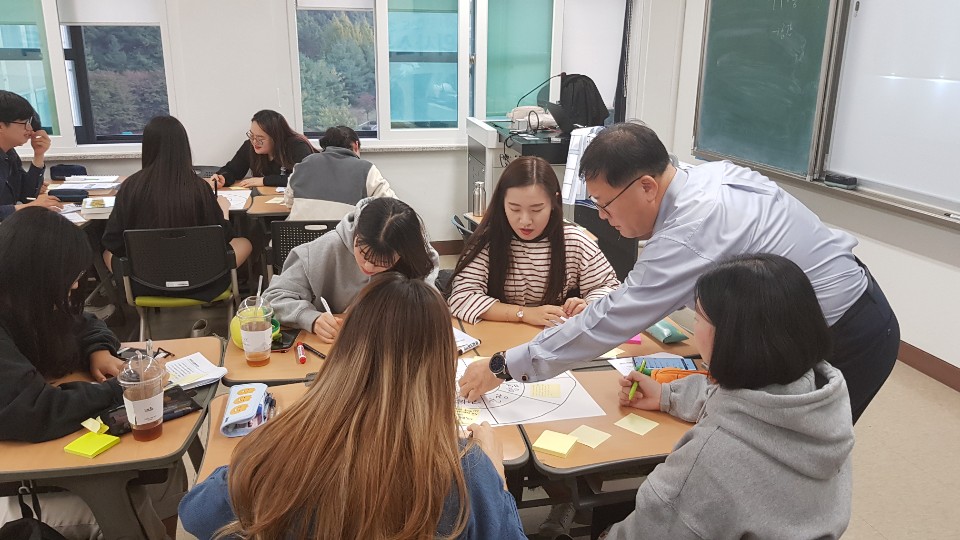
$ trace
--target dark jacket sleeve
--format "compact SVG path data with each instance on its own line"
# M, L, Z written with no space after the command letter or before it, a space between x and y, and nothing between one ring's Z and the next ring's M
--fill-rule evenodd
M286 144L288 153L294 161L294 165L298 164L306 157L312 154L313 150L309 143L298 137L291 137ZM287 185L289 176L292 172L292 166L290 170L282 170L282 174L274 174L264 176L264 186L282 187Z
M116 378L103 383L73 382L56 387L48 383L25 356L20 353L13 341L4 331L0 330L0 383L0 440L14 440L30 442L41 442L62 437L80 429L80 422L103 411L118 402L121 396L121 389Z
M216 531L228 523L235 520L236 516L230 503L227 481L228 466L220 466L208 478L194 486L181 500L178 511L180 521L184 529L201 540L211 539Z
M80 348L84 358L97 351L104 350L109 351L112 355L116 356L120 343L118 339L107 326L104 322L98 319L91 314L85 313L82 316L82 320L79 332Z
M249 140L245 140L231 160L216 172L225 177L225 186L230 186L239 180L245 177L250 168L249 158L252 146Z
M0 205L0 221L14 213L16 208L16 203L27 203L29 198L37 196L42 185L45 168L35 167L32 162L28 171L23 171L21 162L17 159L13 164L12 169L12 177L5 182L10 186L16 186L16 193L13 194L14 200L8 204L4 204Z

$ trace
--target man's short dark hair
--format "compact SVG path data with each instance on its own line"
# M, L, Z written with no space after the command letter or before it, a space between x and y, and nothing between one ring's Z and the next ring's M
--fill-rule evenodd
M732 389L758 389L774 384L788 384L798 379L830 353L831 336L813 287L804 272L793 262L781 256L769 254L740 255L720 263L699 278L695 289L700 312L715 328L714 344L709 367L710 374L721 387Z
M0 90L0 122L6 123L31 119L34 115L34 110L31 104L24 98L16 93L4 90Z
M622 123L613 125L601 131L589 145L581 158L579 174L588 181L603 173L607 182L613 187L621 187L635 179L644 175L657 176L664 172L670 162L667 150L654 131L647 126L635 123Z

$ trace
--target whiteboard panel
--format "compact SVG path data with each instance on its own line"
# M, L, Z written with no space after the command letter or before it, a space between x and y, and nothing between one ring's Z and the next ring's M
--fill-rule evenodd
M827 170L855 176L861 179L861 184L924 203L955 209L960 208L960 169L954 164L960 150L960 34L955 27L960 15L960 3L953 0L862 0L852 2L843 57L830 151L826 163Z

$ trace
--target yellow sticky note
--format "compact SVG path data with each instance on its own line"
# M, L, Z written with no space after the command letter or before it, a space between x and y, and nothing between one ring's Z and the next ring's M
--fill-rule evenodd
M230 186L229 189L234 190L241 190L250 189L240 186Z
M81 425L91 432L94 433L106 433L109 428L98 418L89 418L80 423Z
M565 458L577 441L576 437L567 434L546 430L538 438L533 446L534 450L558 457Z
M168 386L172 386L177 385L184 386L194 382L203 378L204 374L195 374L190 374L176 380L171 380L168 384Z
M463 426L468 426L471 424L475 423L480 413L480 409L460 407L456 407L456 414L459 424Z
M119 437L114 436L103 433L87 432L64 447L64 450L69 453L89 458L93 458L119 443Z
M606 440L612 436L607 433L582 424L568 435L576 437L578 442L595 449Z
M622 354L626 352L619 348L614 348L600 356L600 358L605 359L613 359L617 358Z
M531 385L531 393L533 397L557 398L561 397L561 384L547 383L545 384L535 384Z
M644 435L659 425L658 423L643 417L631 413L615 423L615 425L633 432L639 435Z
M269 204L279 204L283 203L284 199L283 197L275 197L265 201Z

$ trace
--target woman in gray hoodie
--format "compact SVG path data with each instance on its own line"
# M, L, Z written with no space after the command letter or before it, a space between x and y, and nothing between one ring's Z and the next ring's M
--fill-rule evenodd
M611 528L606 539L660 538L685 539L765 538L838 539L849 523L852 496L851 455L854 439L847 387L841 373L825 361L830 344L829 332L810 281L796 264L778 255L744 255L718 265L697 280L695 338L711 376L694 375L662 385L636 371L621 380L621 405L663 411L697 424L681 439L669 457L650 474L637 493L635 511ZM632 400L628 396L635 381L639 387Z
M412 279L422 279L433 287L439 271L439 256L426 239L421 220L415 211L404 202L390 197L361 199L354 211L345 216L333 231L295 248L289 253L280 275L274 277L263 296L275 310L275 317L283 324L317 334L323 341L332 343L339 331L340 319L332 315L344 313L354 298L373 276L387 270L397 271Z

